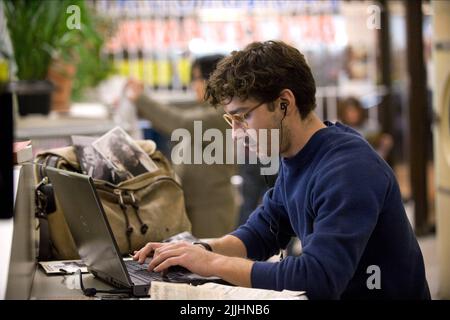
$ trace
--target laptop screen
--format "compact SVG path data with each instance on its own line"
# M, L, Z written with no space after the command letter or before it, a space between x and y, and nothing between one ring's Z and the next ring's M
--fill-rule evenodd
M92 180L89 176L47 167L46 169L51 183L53 184L55 195L60 206L64 213L65 218L77 247L80 257L87 266L90 271L98 274L102 277L106 276L126 286L130 286L131 282L125 268L119 251L100 201L96 193Z

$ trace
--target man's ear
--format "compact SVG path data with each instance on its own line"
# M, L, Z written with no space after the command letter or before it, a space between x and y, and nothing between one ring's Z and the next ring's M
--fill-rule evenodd
M279 106L281 110L284 114L285 115L292 112L295 108L291 108L291 106L295 106L295 97L293 93L290 89L285 89L280 92L280 102Z

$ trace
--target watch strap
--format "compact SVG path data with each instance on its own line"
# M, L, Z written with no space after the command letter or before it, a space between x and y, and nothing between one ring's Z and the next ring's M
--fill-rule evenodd
M213 251L211 245L205 242L197 241L198 242L193 242L194 245L200 245L202 246L207 250L212 252Z

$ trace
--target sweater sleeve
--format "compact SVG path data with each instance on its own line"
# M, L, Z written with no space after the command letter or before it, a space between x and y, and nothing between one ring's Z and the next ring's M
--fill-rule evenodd
M310 299L338 299L353 276L369 239L374 229L390 184L388 177L374 161L358 162L348 159L340 164L330 163L325 169L318 173L310 194L310 209L314 216L313 223L313 232L304 239L302 245L302 254L297 257L288 257L279 263L257 262L252 267L251 279L253 287L281 290L285 289L296 290L304 290Z
M279 250L286 247L292 236L296 236L291 226L289 219L284 207L280 200L278 199L280 190L279 185L281 179L280 175L274 188L268 190L264 196L262 205L257 208L250 216L247 222L231 234L239 238L245 244L247 251L247 257L254 260L266 260L275 254L279 253Z

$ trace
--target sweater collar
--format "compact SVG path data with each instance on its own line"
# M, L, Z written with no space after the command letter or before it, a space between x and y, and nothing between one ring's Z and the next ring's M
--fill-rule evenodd
M341 126L341 124L337 122L334 124L329 121L323 121L326 126L325 128L320 129L313 134L302 149L298 153L292 157L288 158L282 158L282 164L288 168L295 168L300 166L308 161L312 155L314 155L317 150L321 145L324 141L324 139L331 130L335 130L336 128Z

